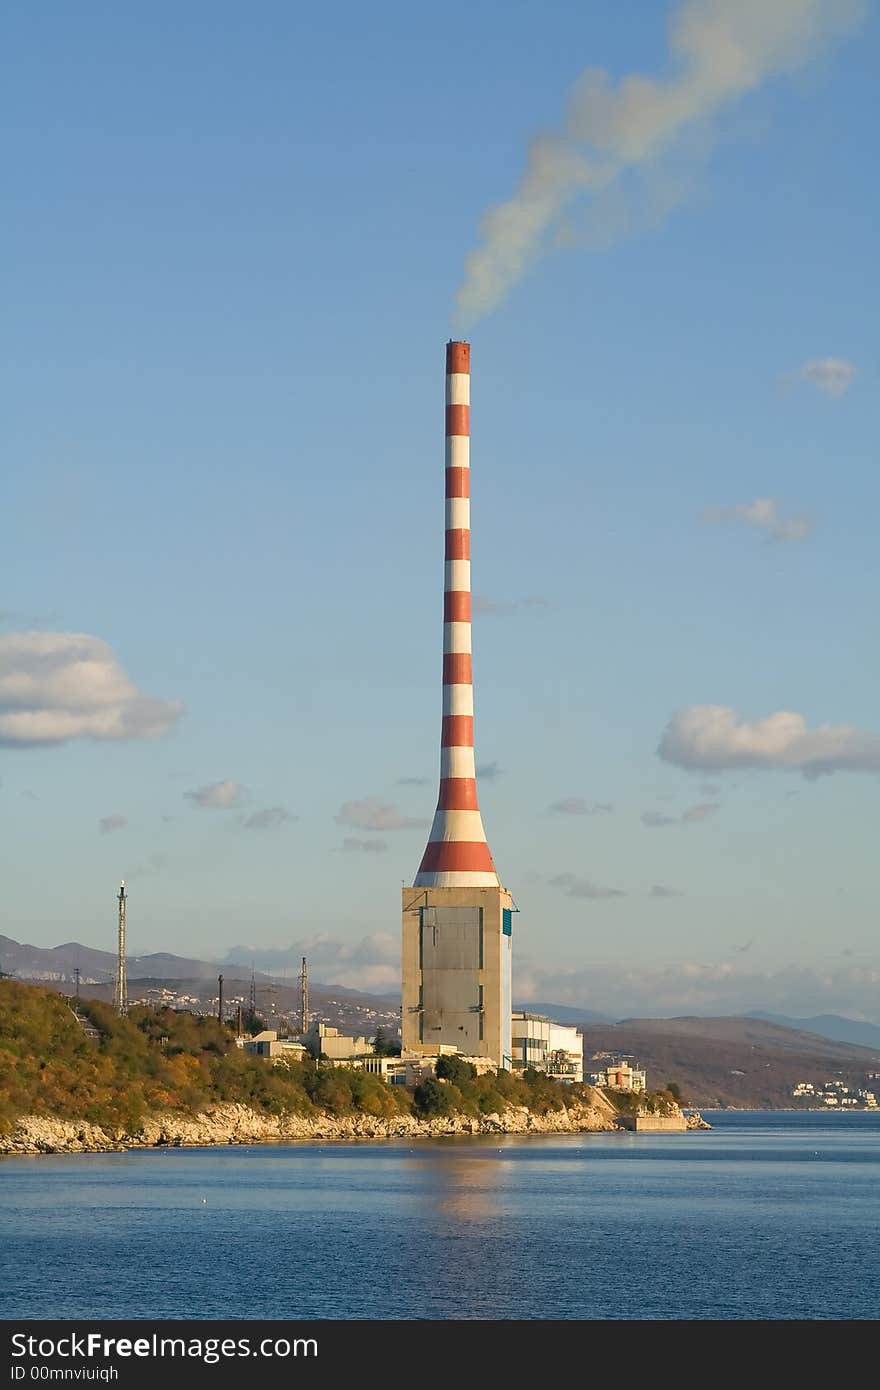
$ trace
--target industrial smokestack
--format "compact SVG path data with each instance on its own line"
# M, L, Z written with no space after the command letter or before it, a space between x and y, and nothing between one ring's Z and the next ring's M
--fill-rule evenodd
M443 707L439 798L426 849L414 882L417 887L451 888L500 886L478 807L474 757L470 559L470 477L469 462L470 344L451 340L446 349L445 505L446 509L443 663Z

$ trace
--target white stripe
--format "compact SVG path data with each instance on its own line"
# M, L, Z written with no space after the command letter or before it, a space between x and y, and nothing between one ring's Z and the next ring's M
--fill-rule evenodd
M500 886L500 881L497 875L484 872L473 872L455 871L435 872L431 871L418 874L414 882L415 887L454 888L480 887L495 888Z
M443 644L444 654L471 654L471 637L472 631L471 624L467 622L444 623Z
M470 373L448 373L446 377L446 404L451 405L470 405Z
M443 686L443 716L473 716L473 686L469 684L452 684Z
M446 530L470 530L470 498L446 498Z
M470 592L470 560L450 560L445 562L445 582L444 586L445 592Z
M441 779L448 778L475 778L474 748L470 746L466 747L456 746L441 749L441 762L440 773Z
M446 436L446 467L469 468L469 436Z
M484 843L487 839L479 810L452 810L437 808L427 843L452 842Z

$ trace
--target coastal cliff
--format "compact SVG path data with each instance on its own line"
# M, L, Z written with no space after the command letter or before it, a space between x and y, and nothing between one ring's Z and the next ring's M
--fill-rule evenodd
M616 1112L606 1099L597 1094L595 1103L540 1115L529 1112L525 1107L513 1107L501 1114L423 1118L402 1114L385 1118L368 1115L273 1116L261 1114L241 1104L222 1104L190 1117L173 1114L151 1116L133 1133L107 1129L81 1121L49 1116L23 1116L10 1133L0 1136L0 1154L80 1153L163 1147L181 1147L294 1141L423 1138L505 1133L518 1134L606 1132L618 1129Z
M274 1116L262 1114L242 1104L223 1104L192 1116L160 1113L144 1121L134 1133L52 1116L27 1116L20 1119L13 1130L0 1137L0 1155L66 1154L171 1147L196 1147L325 1140L332 1141L414 1139L500 1134L522 1135L563 1133L614 1132L626 1128L614 1106L598 1091L593 1102L543 1114L532 1113L526 1107L513 1107L504 1112L474 1118L462 1115L427 1118L404 1115L381 1117L368 1115ZM681 1116L677 1131L711 1128L697 1112Z
M79 1014L51 990L0 979L0 1154L78 1153L145 1148L326 1140L434 1138L449 1135L564 1133L616 1130L627 1115L677 1116L679 1129L686 1127L675 1097L667 1090L643 1098L578 1084L564 1085L535 1070L480 1073L463 1058L441 1057L436 1073L412 1087L388 1084L382 1077L355 1067L336 1067L308 1058L277 1063L239 1051L231 1030L216 1019L163 1009L133 1008L124 1019L97 1001L81 1002Z

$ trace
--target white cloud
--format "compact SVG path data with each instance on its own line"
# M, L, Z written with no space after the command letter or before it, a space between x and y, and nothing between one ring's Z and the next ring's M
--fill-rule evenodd
M857 369L854 364L839 358L828 357L808 362L796 371L788 375L788 380L809 383L825 394L837 398L841 397L851 386L857 374Z
M768 498L757 498L750 503L706 508L702 516L703 522L709 524L735 522L748 525L763 532L769 540L779 543L794 543L805 540L811 533L814 527L812 519L804 515L784 518L780 513L778 501Z
M233 780L224 780L216 783L207 785L201 788L184 793L184 798L190 800L195 806L208 809L229 809L239 804L245 790L242 784Z
M344 803L335 817L336 824L368 831L394 831L422 827L427 824L426 820L404 816L395 805L386 803L375 797L371 797L358 801L352 801Z
M710 705L691 707L675 713L664 731L657 752L662 759L683 768L716 771L738 767L754 767L798 770L810 779L840 771L880 772L880 736L848 725L824 725L809 731L804 716L794 712L781 711L755 721L741 721L734 710L728 707Z
M713 815L719 808L719 803L702 803L688 808L683 811L681 817L682 824L696 823L704 820Z
M0 636L0 744L24 747L57 744L79 738L114 740L154 737L166 733L183 711L180 703L151 698L141 693L124 671L107 643L90 635L30 631Z
M650 889L649 896L655 898L667 898L683 896L682 891L666 885L655 884Z
M480 764L475 767L475 773L476 777L483 781L492 781L503 775L503 770L497 761L493 761Z
M665 80L629 74L615 86L603 70L585 69L575 86L561 130L539 134L530 143L526 170L512 198L489 209L481 221L483 244L466 258L465 281L456 298L460 317L471 321L498 306L535 260L552 246L579 241L571 221L572 211L586 210L588 240L605 245L618 238L640 213L642 221L662 219L683 195L682 177L669 166L688 139L698 138L706 150L711 143L712 121L720 111L776 74L801 66L839 31L855 25L866 12L861 0L681 0L671 14L670 48L677 72ZM633 212L625 204L636 194Z
M388 844L384 839L378 838L367 840L355 837L345 837L340 848L342 852L383 853L388 852Z
M589 880L570 873L562 873L548 880L551 886L560 887L569 897L592 899L604 899L624 896L621 890L598 885Z
M230 947L223 965L242 965L249 971L252 967L268 973L287 972L298 975L302 956L307 958L311 984L336 985L373 992L396 992L400 983L400 946L399 935L377 932L355 941L349 941L321 935L293 942L288 947L242 945Z
M293 816L280 806L273 806L254 813L243 822L245 828L261 830L275 828L283 824L295 821L299 817Z
M115 813L99 819L99 826L101 833L110 833L127 827L128 824L126 816Z
M565 967L545 964L517 953L514 960L514 998L524 1001L532 1000L591 1008L615 1017L664 1017L689 1014L730 1015L759 1009L800 1018L828 1012L880 1022L880 968L847 963L841 967L790 965L764 971L746 964L741 954L735 962L708 963L674 957L663 967L641 966L636 962L590 963ZM400 934L379 931L353 941L323 934L298 940L286 946L248 944L230 947L222 964L298 977L302 956L307 957L311 982L396 995L400 981Z
M642 823L649 828L662 828L677 825L686 825L701 822L715 813L719 808L719 803L702 803L687 808L678 816L671 816L661 813L650 811L643 813L641 817Z
M774 970L747 969L739 962L706 963L675 959L665 968L597 964L569 968L545 967L518 956L514 963L514 997L525 1002L529 1000L580 1006L608 1014L613 1018L733 1015L759 1009L799 1018L828 1012L880 1021L877 1002L880 995L880 969L848 965L843 968L806 967L793 964Z
M566 797L552 804L550 808L551 812L569 815L584 815L605 814L613 812L614 806L609 803L595 803L591 804L579 797Z

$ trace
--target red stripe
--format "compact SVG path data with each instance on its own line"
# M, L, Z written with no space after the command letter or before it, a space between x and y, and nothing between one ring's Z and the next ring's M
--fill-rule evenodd
M450 467L445 469L446 475L446 498L467 498L471 495L469 485L470 479L470 468Z
M495 873L495 868L487 842L439 841L428 843L418 872L466 871Z
M443 659L443 685L471 685L473 680L472 669L472 657L470 653L445 653Z
M471 591L461 591L448 591L444 593L444 623L453 622L471 622Z
M446 436L469 436L469 405L446 405Z
M447 529L445 535L445 559L450 560L470 560L470 529Z
M473 715L450 715L442 717L441 747L473 747Z
M478 810L477 787L475 778L443 778L440 782L440 790L438 804L438 808L444 810Z
M446 374L470 373L470 344L462 341L449 341L446 346Z

